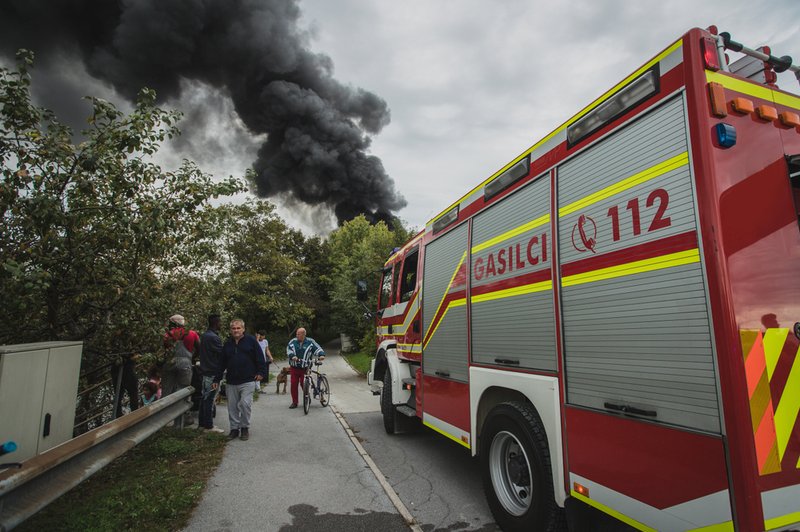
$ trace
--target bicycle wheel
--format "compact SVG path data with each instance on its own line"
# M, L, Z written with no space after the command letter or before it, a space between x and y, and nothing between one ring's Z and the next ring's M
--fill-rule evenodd
M310 379L305 379L303 385L303 404L304 414L308 414L310 406L311 401L310 392Z
M318 380L319 396L320 402L323 407L327 406L329 402L330 390L328 380L326 376L321 375Z

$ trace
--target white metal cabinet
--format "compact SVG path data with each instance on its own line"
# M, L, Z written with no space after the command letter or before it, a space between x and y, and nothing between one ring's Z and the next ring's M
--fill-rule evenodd
M23 461L60 444L72 438L82 349L82 342L45 342L41 343L0 346L0 443L11 439L18 444L18 451L3 458L11 461Z

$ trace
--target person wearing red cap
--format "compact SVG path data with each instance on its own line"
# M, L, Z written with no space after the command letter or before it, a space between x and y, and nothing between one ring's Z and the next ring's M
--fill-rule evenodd
M192 359L199 349L200 341L199 335L194 331L185 328L185 318L179 314L175 314L168 319L167 331L163 337L163 343L165 350L165 361L162 371L161 389L162 387L162 398L182 388L191 385L192 373Z

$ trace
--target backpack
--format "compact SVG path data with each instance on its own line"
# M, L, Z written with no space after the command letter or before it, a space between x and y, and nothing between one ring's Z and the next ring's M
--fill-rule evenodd
M192 354L185 345L183 340L185 336L185 331L175 343L173 350L172 357L167 359L165 365L166 369L171 369L184 370L192 368Z

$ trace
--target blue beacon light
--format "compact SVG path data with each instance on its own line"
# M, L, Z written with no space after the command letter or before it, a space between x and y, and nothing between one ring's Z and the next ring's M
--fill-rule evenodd
M725 123L719 123L714 127L716 134L718 143L723 148L730 148L736 144L737 136L736 129L732 125Z

